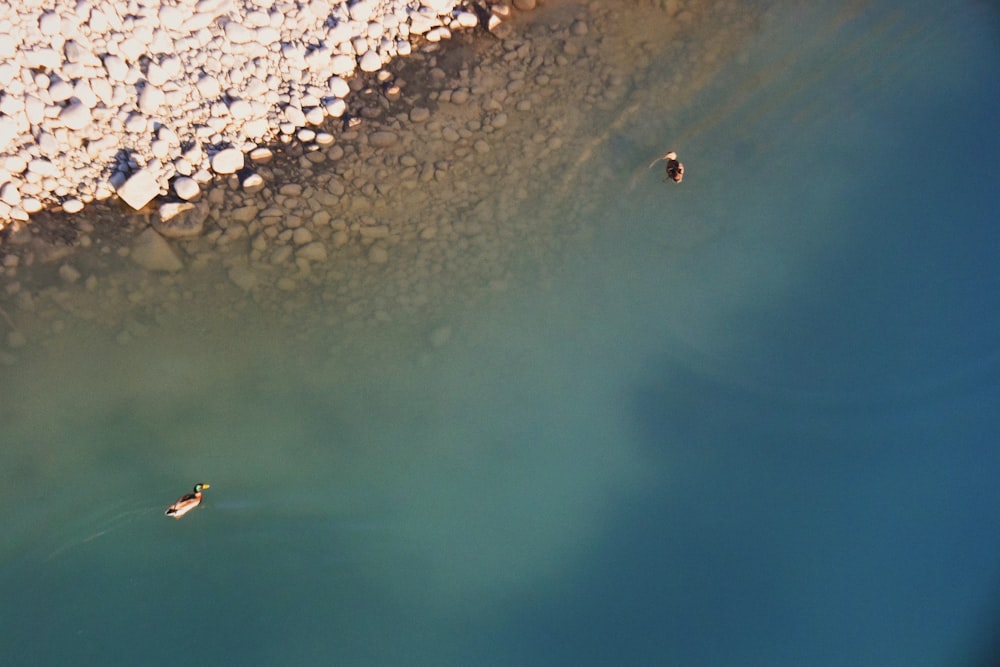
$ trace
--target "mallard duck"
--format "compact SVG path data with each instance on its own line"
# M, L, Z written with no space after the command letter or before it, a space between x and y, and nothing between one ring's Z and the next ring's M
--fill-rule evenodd
M684 172L684 168L683 164L679 162L675 151L671 151L651 162L649 169L662 159L666 161L666 177L663 181L672 180L676 183L680 183L683 179Z
M193 493L184 495L176 502L165 510L165 515L179 519L187 513L200 505L202 498L202 491L211 487L206 483L198 483L193 488Z

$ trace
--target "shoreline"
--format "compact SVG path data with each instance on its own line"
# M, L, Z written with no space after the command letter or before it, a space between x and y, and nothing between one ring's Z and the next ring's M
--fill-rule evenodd
M0 196L0 233L49 208L75 214L92 202L117 197L138 210L159 199L193 201L211 180L235 173L255 184L252 155L270 144L295 142L324 144L332 139L322 128L331 121L353 122L350 98L372 80L391 88L386 64L472 27L497 30L513 10L505 3L474 3L467 0L417 0L282 3L271 0L183 0L178 4L139 5L132 14L107 1L93 0L68 11L0 9ZM526 8L534 2L516 2Z
M542 286L558 268L568 244L587 244L594 234L589 214L635 187L636 177L649 177L659 188L661 177L646 171L647 158L625 158L639 146L656 156L670 136L681 134L683 104L709 83L740 35L753 31L754 17L735 8L725 17L689 12L672 15L657 3L631 2L629 12L609 11L599 3L559 0L514 18L504 39L464 32L446 44L431 44L387 67L401 94L394 99L376 82L356 91L358 126L330 130L335 140L325 147L293 141L273 148L270 161L257 165L262 187L248 189L236 174L215 180L184 210L165 222L156 210L136 212L115 200L95 203L82 216L43 212L0 245L0 362L13 363L31 349L54 344L79 327L126 345L183 314L195 329L198 318L259 321L262 314L276 314L304 338L335 327L354 332L383 330L391 324L438 322L411 343L417 351L442 345L454 311L530 282ZM662 62L683 64L671 81L659 79ZM663 99L679 100L663 115Z

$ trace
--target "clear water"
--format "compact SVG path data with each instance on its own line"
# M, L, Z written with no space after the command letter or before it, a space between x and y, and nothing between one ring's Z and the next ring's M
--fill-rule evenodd
M128 346L85 338L31 357L3 378L0 495L6 505L0 566L0 651L6 664L286 664L987 665L1000 658L1000 408L1000 200L997 184L1000 17L990 3L843 3L817 10L781 2L769 9L757 34L672 121L688 174L683 185L666 187L648 172L613 176L605 202L585 221L592 235L564 239L560 256L535 278L452 315L453 336L446 346L414 357L392 336L365 341L369 353L349 359L323 355L333 341L294 341L235 331L226 347L171 333ZM650 107L628 117L594 159L641 166L663 148L664 116ZM204 507L178 523L162 518L163 507L196 481L212 482ZM667 80L671 63L653 63Z

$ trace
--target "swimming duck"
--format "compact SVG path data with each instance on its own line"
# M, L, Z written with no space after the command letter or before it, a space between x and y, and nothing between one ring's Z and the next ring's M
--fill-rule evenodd
M193 488L193 493L184 495L176 502L165 510L165 516L170 516L178 520L187 513L200 505L202 498L202 491L211 487L206 483L198 483Z
M666 174L666 178L664 178L664 182L669 179L674 181L675 183L679 183L683 180L684 170L683 164L679 162L675 151L671 151L653 161L650 165L650 168L661 160L666 160L666 165L665 170Z

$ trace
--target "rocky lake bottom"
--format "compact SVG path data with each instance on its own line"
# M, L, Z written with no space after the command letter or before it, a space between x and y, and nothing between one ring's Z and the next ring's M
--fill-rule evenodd
M550 2L514 20L503 39L472 32L392 63L389 77L358 77L349 123L324 128L330 138L277 146L255 165L261 184L219 179L167 230L157 213L98 203L75 215L40 215L0 247L0 497L7 507L0 550L0 652L17 664L170 664L192 659L233 664L560 664L985 665L1000 655L993 631L1000 616L1000 450L1000 261L993 162L1000 142L995 119L999 16L984 3L657 2L636 0L610 11L604 3ZM198 481L211 483L202 506L178 522L162 517L163 509ZM686 167L683 183L664 182L662 155L673 148ZM168 238L141 240L152 223Z

